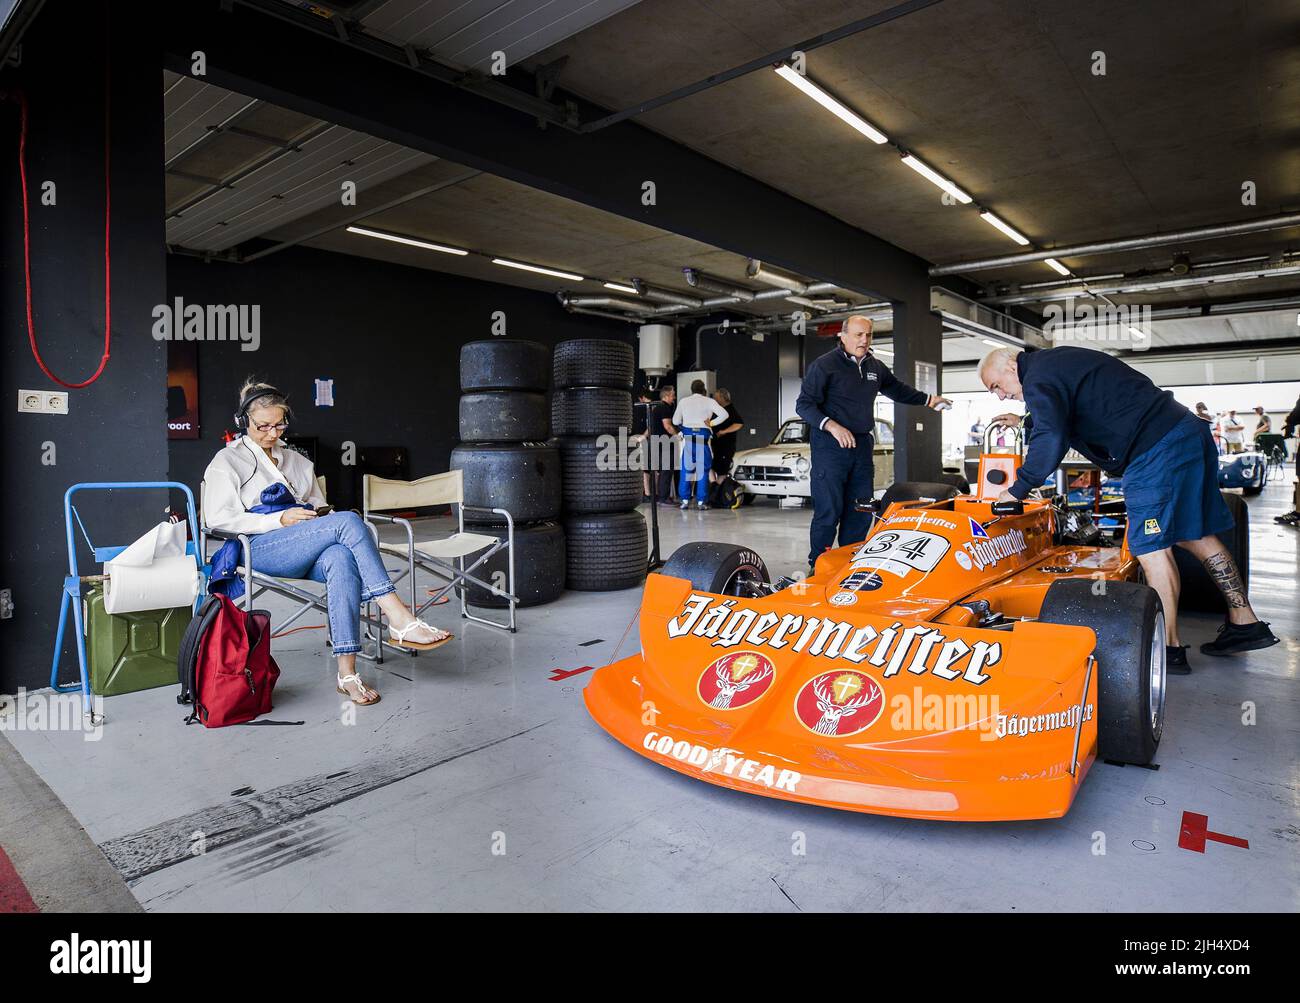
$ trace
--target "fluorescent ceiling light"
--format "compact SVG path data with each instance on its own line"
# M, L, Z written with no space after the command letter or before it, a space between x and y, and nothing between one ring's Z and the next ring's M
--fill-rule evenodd
M1129 326L1128 331L1137 338L1144 338L1147 336L1145 332L1134 326Z
M902 157L903 163L964 204L972 203L972 197L948 179L938 173L911 154L907 154Z
M1019 245L1028 245L1030 240L1017 231L1004 221L989 211L984 211L979 215L987 222L994 227L1008 236Z
M574 281L584 281L582 276L571 273L501 258L493 258L492 263L503 266Z
M1003 347L1002 343L997 342L989 339L982 339L983 343L987 345L991 346L995 348Z
M877 144L888 143L888 138L871 124L788 65L776 66L776 73L847 124Z
M1055 258L1045 258L1045 263L1055 270L1059 274L1063 276L1067 276L1070 274L1069 269L1064 266Z
M631 286L626 285L614 282L604 282L603 287L613 290L626 293L639 295L638 290Z
M467 256L469 251L448 246L355 226L347 226L347 232L363 235L430 250L461 256Z

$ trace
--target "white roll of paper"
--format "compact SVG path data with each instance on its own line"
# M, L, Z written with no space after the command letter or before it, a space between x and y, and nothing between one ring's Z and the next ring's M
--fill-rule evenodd
M104 607L109 614L127 613L192 605L196 596L199 584L199 572L193 555L157 557L147 565L119 564L112 560L104 565L109 578L105 584Z

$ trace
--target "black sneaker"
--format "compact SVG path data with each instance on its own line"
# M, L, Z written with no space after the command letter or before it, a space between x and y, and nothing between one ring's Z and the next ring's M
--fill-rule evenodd
M684 511L688 510L690 505L690 500L681 500L679 508Z
M698 509L701 511L708 511L711 507L708 503L704 502L698 503Z
M1167 674L1184 675L1190 674L1191 670L1186 657L1187 646L1178 646L1166 645L1166 670Z
M1300 512L1293 511L1281 516L1274 517L1274 521L1279 524L1295 527L1300 526Z
M1277 643L1279 639L1273 635L1267 623L1258 621L1247 625L1237 625L1227 622L1220 626L1216 640L1201 644L1201 653L1214 656L1223 656L1265 648Z

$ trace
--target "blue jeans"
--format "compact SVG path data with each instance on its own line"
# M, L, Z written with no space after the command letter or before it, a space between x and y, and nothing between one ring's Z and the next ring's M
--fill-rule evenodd
M809 564L813 566L820 555L835 544L837 529L839 547L861 542L865 538L873 517L870 512L857 512L854 503L860 499L870 499L874 492L873 442L870 433L856 433L856 447L844 448L826 431L814 429L812 433L811 486L814 513L810 529L810 545Z
M250 541L251 560L255 570L275 577L312 580L326 584L332 646L336 655L360 652L360 604L396 591L370 533L361 517L353 512L336 512L252 537Z
M690 482L694 478L696 500L702 504L706 501L709 487L708 473L713 463L709 443L709 434L706 430L683 428L684 437L679 477L678 494L682 502L689 501L691 495Z

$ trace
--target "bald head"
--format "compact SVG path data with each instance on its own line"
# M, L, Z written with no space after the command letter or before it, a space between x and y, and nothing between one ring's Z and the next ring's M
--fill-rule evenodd
M865 356L871 344L873 328L873 321L865 315L852 315L844 321L839 336L843 350L851 356L860 360Z
M1018 374L1017 358L1021 354L1018 350L1008 347L999 347L988 353L979 364L978 375L982 383L1001 400L1010 399L1023 401L1023 390Z

